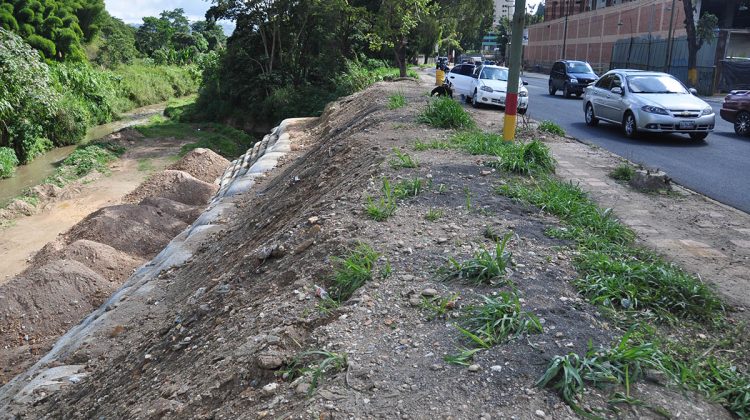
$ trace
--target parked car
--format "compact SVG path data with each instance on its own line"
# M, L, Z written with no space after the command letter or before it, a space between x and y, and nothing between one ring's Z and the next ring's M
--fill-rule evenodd
M577 96L581 96L585 88L592 83L598 78L591 67L587 62L567 60L562 60L554 63L551 69L549 81L549 95L555 95L558 90L562 90L564 97L569 97L574 94Z
M688 134L694 140L703 140L715 127L715 113L709 104L697 97L695 89L687 89L684 84L674 77L665 73L618 69L607 72L593 85L586 88L583 97L583 108L587 125L594 126L601 120L622 125L625 135L630 138L636 137L641 132L670 133L679 133Z
M720 117L729 122L733 123L734 127L735 133L739 135L746 136L750 135L750 90L733 90L725 98L720 111Z
M508 74L508 69L504 67L492 65L483 65L481 66L473 66L472 72L467 75L469 68L464 68L456 69L457 65L448 76L454 94L463 95L466 101L471 103L475 107L481 104L494 105L505 108ZM528 90L523 86L529 83L522 81L519 84L518 113L524 115L528 107ZM465 64L460 66L469 66Z

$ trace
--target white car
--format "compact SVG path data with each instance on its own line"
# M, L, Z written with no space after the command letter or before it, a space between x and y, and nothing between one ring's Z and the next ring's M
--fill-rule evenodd
M476 66L472 64L461 64L454 67L448 75L448 81L454 93L462 96L475 107L482 104L499 106L505 108L508 75L509 68L492 65L484 65ZM524 86L528 82L519 82L518 113L524 115L528 107L528 91Z

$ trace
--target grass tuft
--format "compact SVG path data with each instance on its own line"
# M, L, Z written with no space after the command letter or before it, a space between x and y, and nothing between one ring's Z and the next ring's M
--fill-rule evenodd
M401 108L406 105L406 100L405 96L402 92L398 92L389 96L388 101L388 109L393 110Z
M337 257L332 257L331 259L336 267L332 279L333 284L329 290L329 294L331 298L339 302L346 300L358 289L368 281L372 280L375 263L380 255L372 249L369 245L361 243L345 257L341 258Z
M466 281L477 285L486 284L490 284L494 281L505 277L505 270L509 266L511 259L511 255L506 249L508 243L512 235L511 231L503 237L501 242L496 243L494 253L483 248L476 253L473 258L463 262L459 262L453 258L449 258L449 267L444 270L446 279L457 279Z
M612 171L609 174L610 177L616 180L623 181L630 181L633 177L635 173L635 169L629 164L624 163L619 165Z
M411 157L408 153L402 152L398 149L393 148L393 152L396 154L396 158L390 160L389 163L391 167L396 169L405 168L415 168L419 167L419 162L415 158Z
M369 217L376 221L384 221L394 214L397 208L396 200L395 198L394 189L387 178L383 178L382 193L383 195L376 201L371 197L367 196L367 202L365 205L365 209Z
M425 219L429 221L434 222L440 219L443 215L443 211L438 209L430 208L426 214L425 215Z
M297 356L283 369L279 371L284 376L286 380L291 381L301 376L310 375L310 387L307 394L310 395L316 390L324 376L343 372L348 366L348 359L346 353L338 353L322 350L312 350L301 353Z
M431 101L423 113L418 116L417 122L427 124L437 128L460 129L471 129L476 127L476 124L471 117L468 112L465 111L461 105L452 99L447 97L441 97Z
M463 348L457 354L451 355L446 355L443 359L446 363L457 365L466 366L470 365L470 364L473 359L474 354L482 350L482 348L472 348L474 349Z
M539 123L538 128L539 131L546 132L555 135L561 136L565 136L565 132L563 128L562 128L557 124L552 121L548 120L544 120Z
M397 198L402 199L410 197L415 197L419 195L423 190L423 186L424 182L420 178L416 178L409 180L403 180L396 184L393 189L393 193Z
M543 329L539 319L534 315L522 310L518 296L514 293L500 292L496 297L482 296L483 304L468 306L463 310L464 314L457 327L463 336L470 340L476 346L482 348L488 348L524 334L533 333L541 333Z
M489 166L508 172L516 173L524 175L535 174L547 174L555 171L555 161L548 147L538 140L534 140L528 143L516 142L507 144L499 150L497 154L498 158L495 162L491 162Z

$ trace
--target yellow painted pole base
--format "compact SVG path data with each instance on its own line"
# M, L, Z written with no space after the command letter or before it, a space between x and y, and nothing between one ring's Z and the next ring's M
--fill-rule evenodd
M515 138L515 132L517 117L516 115L505 114L504 120L503 131L503 139L506 141L513 141Z

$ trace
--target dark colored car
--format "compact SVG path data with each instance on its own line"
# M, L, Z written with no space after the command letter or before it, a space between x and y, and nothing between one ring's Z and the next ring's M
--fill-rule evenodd
M567 60L562 60L554 63L550 72L549 87L549 95L555 95L558 90L562 90L564 96L569 97L574 94L581 97L585 88L592 83L597 80L598 77L587 62Z
M746 136L750 135L750 90L732 90L725 98L719 115L726 121L733 123L735 132L739 135Z

